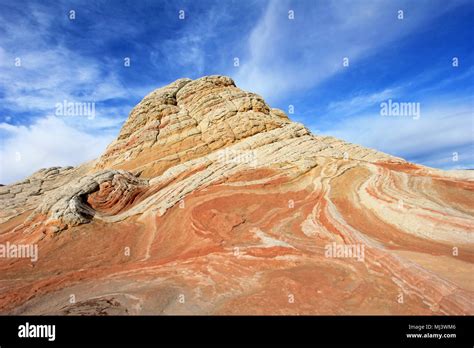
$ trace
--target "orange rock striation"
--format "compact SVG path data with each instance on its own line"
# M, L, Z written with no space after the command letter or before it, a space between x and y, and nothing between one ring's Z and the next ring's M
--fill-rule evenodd
M77 315L144 314L474 314L473 244L474 218L474 177L470 171L446 172L410 163L395 157L330 137L316 136L302 125L291 121L281 110L270 108L260 96L240 90L229 77L210 76L195 80L181 79L146 96L131 112L117 138L97 160L76 167L44 169L16 184L0 187L0 314L70 314ZM34 263L30 257L5 257L6 247L38 246L38 260Z

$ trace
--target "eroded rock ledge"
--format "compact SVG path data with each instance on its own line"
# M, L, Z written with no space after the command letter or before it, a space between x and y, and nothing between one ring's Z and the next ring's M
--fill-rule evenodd
M61 188L46 196L44 200L33 214L41 214L47 216L46 224L50 226L56 226L58 231L67 228L90 222L94 218L100 218L109 214L113 214L125 209L145 190L148 185L148 180L144 179L139 179L129 172L122 170L104 170L96 173L87 175L71 181L66 186Z

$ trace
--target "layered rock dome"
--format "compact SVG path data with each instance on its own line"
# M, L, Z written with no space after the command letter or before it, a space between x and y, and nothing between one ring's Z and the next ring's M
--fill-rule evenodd
M331 137L314 135L302 125L291 121L282 110L270 108L260 96L239 89L230 77L208 76L196 80L180 79L147 95L131 112L117 138L98 159L77 167L43 169L20 183L0 187L0 244L35 244L39 250L39 260L0 258L0 314L441 314L474 314L474 285L472 273L474 258L474 179L470 171L446 172L414 164L401 159Z

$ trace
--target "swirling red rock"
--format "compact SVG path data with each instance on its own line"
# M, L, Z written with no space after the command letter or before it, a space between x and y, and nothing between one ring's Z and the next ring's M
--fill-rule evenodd
M372 314L474 315L474 284L472 270L474 259L474 180L472 171L443 171L410 163L402 159L327 136L314 135L302 125L291 121L281 110L270 108L260 96L239 89L229 77L209 76L196 80L182 79L149 93L131 112L118 137L97 160L75 167L45 169L20 182L0 187L0 245L37 245L39 259L0 257L0 314L71 314L75 315L148 314Z

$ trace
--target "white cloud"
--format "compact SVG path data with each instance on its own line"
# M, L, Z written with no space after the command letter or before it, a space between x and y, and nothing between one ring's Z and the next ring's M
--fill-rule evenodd
M328 111L332 112L332 113L346 116L356 114L365 109L381 102L390 98L394 98L398 92L402 88L396 87L398 88L388 88L381 91L370 94L360 94L356 96L349 100L344 100L332 102L328 105Z
M203 74L205 66L205 52L204 47L205 39L201 36L194 33L188 33L177 39L170 39L162 42L154 48L150 54L150 58L155 65L162 67L164 58L167 62L166 66L199 76Z
M15 67L14 62L15 57L11 54L1 53L8 56L7 61L12 62L7 66L3 65L0 69L2 75L1 82L5 89L3 99L4 106L17 111L53 111L55 104L64 100L87 102L97 102L113 98L123 98L127 96L127 90L113 73L103 73L97 62L76 55L64 47L58 47L54 49L26 52L20 55L21 61L21 67Z
M2 92L2 106L15 113L30 112L41 115L46 115L54 113L55 105L66 100L72 102L92 102L99 103L111 99L137 97L136 91L130 90L121 82L117 73L117 67L111 68L114 63L120 68L126 69L120 60L112 62L102 57L93 57L81 55L82 50L70 49L58 34L58 24L75 25L66 16L68 7L64 4L57 4L64 9L54 11L40 3L30 3L23 6L13 6L8 12L0 13L0 31L4 31L0 38L0 85ZM21 66L15 66L16 58L21 59ZM103 115L107 117L104 104L102 105ZM100 40L107 35L101 30ZM105 24L98 24L102 30ZM65 14L63 18L59 17L61 13Z
M350 64L356 64L358 60L381 49L395 40L409 34L415 29L460 3L460 1L447 2L438 0L434 1L363 1L328 0L298 3L289 1L271 1L263 17L250 34L248 46L249 53L241 59L241 66L235 77L237 84L245 89L257 92L267 99L271 100L289 92L293 92L313 87L343 69L342 60L348 56ZM397 20L397 11L401 8L405 9L405 20ZM289 20L287 12L291 9L295 11L295 20ZM299 6L310 3L309 7Z
M186 14L186 19L179 21L182 25L181 29L172 36L165 40L158 41L148 47L150 51L150 58L152 62L157 68L161 69L165 68L171 72L178 74L179 77L187 77L194 78L201 77L209 66L216 62L219 52L208 52L209 44L218 40L219 26L222 26L229 17L228 13L225 6L216 6L216 4L206 6L206 11L199 13L199 17L196 17L196 13L191 12Z
M0 14L0 29L3 33L0 37L0 87L2 95L2 107L8 110L8 114L0 115L7 123L0 123L0 183L4 184L24 178L42 167L70 165L75 165L97 157L114 137L131 108L125 104L112 106L105 103L108 99L125 98L132 98L145 95L142 89L130 90L122 84L117 73L117 68L111 69L109 64L117 64L98 57L89 57L67 48L56 33L59 13L38 4L27 4L9 12ZM91 119L79 116L60 118L54 116L56 104L65 102L95 103L95 117ZM14 118L20 115L30 115L25 121ZM21 58L21 66L15 66L16 57ZM30 125L18 125L20 121Z
M53 116L49 116L40 119L35 123L29 126L17 126L5 123L0 123L0 132L2 139L0 146L0 183L7 184L29 176L35 171L45 167L75 165L97 158L105 149L108 144L114 139L113 135L104 133L99 136L94 136L76 129L69 126L60 118Z
M332 127L324 130L324 134L335 136L341 139L385 152L397 156L430 166L448 169L453 168L474 168L474 113L471 102L464 100L454 100L449 103L445 101L438 101L434 103L421 103L421 117L416 121L411 117L385 117L376 112L344 119ZM457 162L452 162L453 152L457 152L459 157Z

